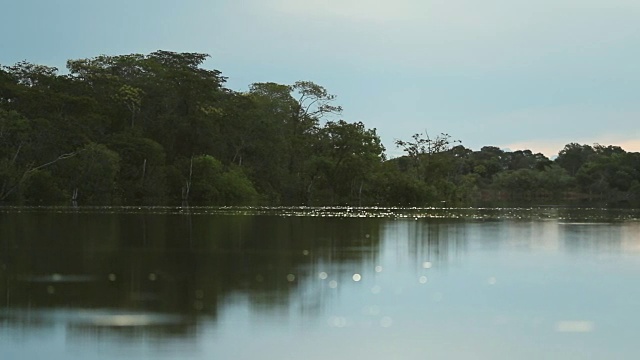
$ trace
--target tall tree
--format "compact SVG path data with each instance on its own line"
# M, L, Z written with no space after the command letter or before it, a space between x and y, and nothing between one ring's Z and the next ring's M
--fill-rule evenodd
M581 167L595 154L595 150L590 145L581 145L577 143L571 143L564 146L564 148L559 152L555 162L557 164L568 171L570 175L575 176Z
M384 160L384 147L375 129L367 129L362 122L350 123L343 120L337 122L329 121L319 130L319 140L314 156L317 168L316 177L320 177L326 181L326 185L331 192L330 203L337 203L362 204L363 196L363 190L367 182L371 180ZM311 191L314 178L312 177L309 188Z

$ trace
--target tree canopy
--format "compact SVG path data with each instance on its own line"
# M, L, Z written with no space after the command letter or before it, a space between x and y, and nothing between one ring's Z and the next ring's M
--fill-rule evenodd
M342 110L335 96L322 86L306 80L284 85L271 82L253 83L245 93L225 88L226 79L220 71L202 68L208 54L158 51L149 54L107 55L68 61L66 75L53 67L25 62L0 67L0 204L170 204L229 205L366 205L421 206L439 204L466 204L487 201L640 201L640 155L611 145L567 143L554 160L528 150L507 151L490 145L475 151L465 147L445 132L433 138L426 131L394 142L406 155L389 160L376 129L369 128L362 122L350 122L341 118Z

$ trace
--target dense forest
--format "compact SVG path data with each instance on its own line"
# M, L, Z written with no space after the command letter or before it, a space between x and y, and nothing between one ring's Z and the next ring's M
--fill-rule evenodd
M376 129L367 128L364 123L339 120L342 108L336 104L336 97L320 85L303 80L293 84L253 83L245 93L224 88L226 78L218 71L201 67L208 54L159 51L146 55L137 54L99 57L68 61L65 74L52 67L25 62L0 67L0 204L53 205L61 204L100 205L288 205L422 206L446 204L471 205L502 201L544 203L583 201L637 204L640 200L640 153L627 152L616 146L567 144L554 160L528 150L506 151L490 145L474 152L447 134L431 136L424 131L395 143L406 155L388 160Z

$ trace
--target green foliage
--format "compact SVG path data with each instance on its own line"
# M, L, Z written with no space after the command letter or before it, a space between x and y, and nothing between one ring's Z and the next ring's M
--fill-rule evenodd
M575 178L571 176L565 169L556 164L553 164L543 172L538 172L539 184L541 189L552 195L553 198L560 198L562 194L572 189L575 185Z
M595 155L595 151L590 145L582 145L575 143L571 143L566 145L559 153L555 163L568 171L570 175L575 176L583 165L589 161L592 156Z
M7 111L0 108L0 201L17 201L19 197L20 187L27 178L30 172L49 165L61 158L51 159L51 153L57 149L51 147L51 143L48 139L46 131L50 129L49 124L46 120L40 119L30 120L13 110Z
M435 188L422 181L417 180L415 177L405 172L398 171L396 164L392 161L383 164L381 171L373 179L374 189L376 190L374 196L374 204L379 205L402 206L418 206L433 205L437 198L437 193Z
M118 174L118 195L121 201L125 203L148 204L160 203L166 191L166 185L165 168L166 158L163 147L153 140L128 133L121 133L107 139L107 146L118 154L120 158L120 170Z
M258 203L259 199L259 195L249 178L246 175L240 167L233 167L222 174L220 181L220 188L224 198L223 204L227 205L254 205Z
M440 154L449 151L451 145L460 141L456 140L452 140L450 135L443 133L432 139L426 131L425 134L418 133L413 135L411 141L395 140L396 147L402 148L404 152L406 152L408 157L412 160L414 176L420 180L424 180L428 177L434 177L434 167L439 166L434 163Z
M200 205L251 205L257 203L259 197L257 192L250 181L239 167L233 167L227 170L220 161L209 155L201 155L188 160L183 160L182 165L182 173L185 185L182 189L183 197L186 200L194 199L192 203Z
M395 140L406 156L387 160L376 129L368 129L364 123L335 119L343 111L327 88L309 81L298 81L292 84L253 83L247 92L235 92L224 87L226 79L219 71L201 67L209 55L198 53L180 53L160 50L149 54L109 55L67 61L67 75L60 75L56 68L24 62L0 67L0 203L54 204L71 200L81 204L172 204L183 203L211 205L401 205L423 206L509 199L532 201L569 198L591 198L595 200L638 200L640 196L640 153L628 153L616 146L567 144L553 161L529 150L506 151L494 146L484 146L478 152L464 147L446 133L431 138L427 132L413 135L409 141Z
M455 199L463 203L475 202L479 200L481 193L480 195L479 183L480 175L476 173L470 173L462 176L460 180L456 189Z
M354 203L363 204L363 187L371 180L372 176L378 169L384 159L384 148L377 134L375 129L367 129L362 122L348 123L342 119L336 122L329 121L319 130L317 143L312 160L312 167L317 180L324 181L329 196L324 198L330 200L330 204L343 203Z
M58 204L70 199L65 194L61 187L58 183L60 179L54 177L48 170L36 170L27 175L22 186L22 197L25 203L36 205Z
M517 170L507 170L496 175L494 182L495 186L508 192L513 196L522 197L531 197L536 190L540 188L536 171L528 169L519 169Z
M22 180L26 171L28 170L28 166L22 155L24 146L29 143L30 135L32 131L29 122L23 117L15 111L6 111L0 108L0 201L8 199L12 194L15 198L15 191Z
M54 171L61 180L63 184L66 184L66 188L72 199L82 204L111 204L113 200L116 189L116 180L120 167L120 158L118 154L101 144L90 143L78 151L76 155L64 161L56 164Z
M186 162L183 166L186 181L189 183L189 195L193 197L199 203L209 205L219 205L223 204L223 195L221 191L223 168L222 163L218 160L211 156L205 155L195 157L190 161L187 175Z

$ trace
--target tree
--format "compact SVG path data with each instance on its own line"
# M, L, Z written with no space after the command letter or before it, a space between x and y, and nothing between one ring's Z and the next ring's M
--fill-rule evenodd
M300 120L308 118L318 120L329 114L339 115L342 111L342 107L333 105L332 104L336 97L335 95L329 94L325 88L310 81L297 81L289 88L298 96L297 105L298 112L297 117Z
M135 54L115 56L99 56L91 59L69 60L67 64L71 78L81 85L103 105L100 111L111 119L112 130L122 131L127 127L140 126L143 135L160 143L170 156L171 161L173 155L188 157L195 153L208 152L212 150L212 138L216 137L216 122L221 114L216 110L218 104L228 91L222 87L226 80L219 71L204 69L199 66L208 58L208 54L196 53L181 53L166 51L157 51L147 55Z
M494 146L483 146L480 151L477 151L472 154L471 159L475 170L480 170L476 172L481 175L485 183L490 182L494 175L509 168L506 163L505 152L499 148Z
M58 178L54 177L49 170L36 170L29 173L26 177L21 187L21 196L24 201L29 204L48 205L61 203L65 200L68 200L63 190Z
M308 81L299 81L292 85L284 85L273 83L256 83L251 86L249 94L256 104L256 112L253 116L264 130L263 136L269 136L272 142L258 141L263 144L271 144L272 150L262 147L263 153L272 155L267 162L272 164L273 172L266 178L270 179L266 186L273 186L278 187L284 203L309 203L309 190L313 188L316 168L310 161L314 155L313 146L318 140L320 129L320 120L330 115L340 114L342 107L333 105L335 96L328 93L325 88Z
M109 148L118 154L120 159L120 168L117 177L117 194L126 203L156 203L161 201L166 194L165 165L166 158L164 150L161 145L151 139L138 136L129 132L114 135L108 138L106 144Z
M452 144L461 142L458 140L451 140L451 136L445 133L442 133L432 140L427 131L423 134L417 133L412 136L412 141L395 140L396 146L402 149L413 162L414 169L414 173L418 180L425 180L427 176L427 169L430 163L436 154L442 153L448 151L451 147Z
M140 110L141 105L144 92L141 89L127 85L122 85L117 91L114 96L116 101L123 104L131 113L131 127L133 128L135 124L135 116Z
M38 140L42 133L33 129L44 130L47 126L36 126L40 124L46 124L46 121L30 121L14 111L6 111L0 108L0 202L11 198L18 198L20 187L30 174L36 171L47 168L60 161L76 156L78 152L71 152L52 157L50 152L39 151L39 149L46 149L46 144Z
M547 157L540 153L533 154L531 150L519 150L512 152L504 152L506 165L508 170L530 169L543 170L549 167L552 163Z
M522 168L517 170L507 170L496 175L494 182L494 185L500 190L505 191L509 194L511 198L520 199L531 199L536 194L536 190L540 189L539 179L536 171L526 168Z
M437 198L437 192L434 187L424 182L417 179L411 174L401 170L398 166L397 158L383 163L379 171L373 174L370 198L372 202L377 205L396 206L422 206L434 202Z
M201 155L188 160L183 160L181 167L183 172L183 199L195 204L210 205L246 205L255 204L258 200L258 194L250 181L242 171L237 166L227 170L220 161L209 155Z
M350 123L340 120L336 122L329 121L319 130L319 138L313 158L317 169L315 175L325 180L330 192L331 203L337 202L362 204L363 191L366 182L370 180L373 174L384 160L384 148L377 134L375 129L367 129L362 122ZM310 181L309 190L313 188L314 176Z
M596 152L590 145L582 145L575 143L571 143L564 146L564 148L558 153L558 157L555 159L555 163L568 171L571 176L576 176L579 170Z
M593 152L588 159L579 169L576 175L578 183L583 191L593 195L610 198L615 198L627 196L633 185L633 181L640 177L640 172L638 169L638 163L635 156L626 152L618 146L604 146L597 144L593 148Z
M114 194L116 190L116 183L117 175L120 169L120 159L119 155L102 144L90 143L76 152L77 156L75 156L66 161L58 163L52 170L65 186L70 195L70 200L85 204L108 204L112 203Z

